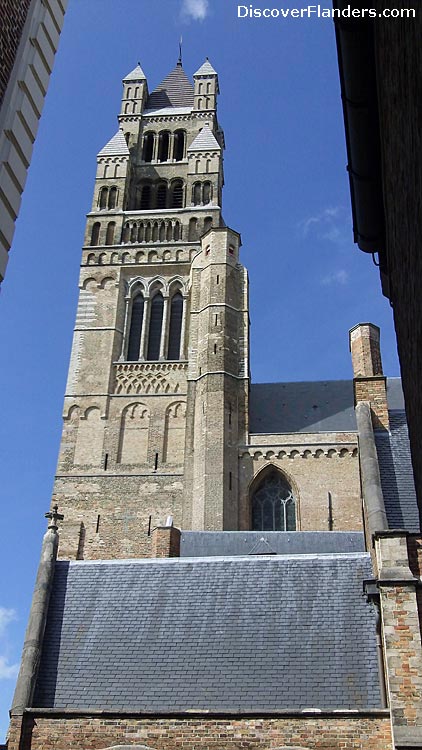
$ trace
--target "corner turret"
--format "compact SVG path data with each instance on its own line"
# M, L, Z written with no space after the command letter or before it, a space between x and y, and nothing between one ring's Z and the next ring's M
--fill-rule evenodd
M205 63L198 69L194 75L194 110L207 111L216 110L217 106L217 95L219 91L218 76L207 57Z

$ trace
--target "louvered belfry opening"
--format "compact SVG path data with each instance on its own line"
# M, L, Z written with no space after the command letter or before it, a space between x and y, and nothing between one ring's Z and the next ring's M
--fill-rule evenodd
M171 208L183 208L183 182L180 180L176 180L172 185L172 203Z
M159 360L163 314L164 300L160 291L153 298L151 302L151 307L148 344L147 360Z
M180 357L181 331L182 327L183 305L183 298L181 293L177 292L173 297L171 301L171 308L169 332L168 357L169 360L178 360Z
M131 323L129 337L127 359L129 361L138 361L140 352L140 344L144 310L144 298L141 292L133 300L132 308Z
M157 195L156 200L157 208L160 209L164 209L166 208L167 200L167 185L165 184L160 184L157 189Z

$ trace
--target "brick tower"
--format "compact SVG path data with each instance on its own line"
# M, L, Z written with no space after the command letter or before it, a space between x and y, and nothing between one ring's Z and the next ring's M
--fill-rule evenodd
M99 153L92 208L87 219L80 278L80 294L64 408L64 429L54 496L67 518L59 552L68 558L129 557L149 554L148 528L171 514L176 525L188 528L215 530L237 529L237 444L245 441L248 382L248 319L247 276L239 261L240 236L225 226L221 216L224 136L217 119L218 76L208 60L195 73L193 87L179 61L173 71L150 95L145 75L139 64L124 80L118 132Z

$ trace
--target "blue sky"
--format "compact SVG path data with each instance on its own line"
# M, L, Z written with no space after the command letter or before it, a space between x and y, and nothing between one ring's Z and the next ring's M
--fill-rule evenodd
M2 466L2 580L0 586L0 738L4 734L39 554L45 514L49 506L61 428L61 413L77 298L78 272L86 212L90 209L97 153L116 131L122 79L140 60L152 91L177 62L179 36L183 35L183 66L190 77L208 55L220 78L219 118L226 135L224 213L227 224L242 233L242 258L250 274L251 366L254 382L351 378L348 331L355 323L370 321L381 326L384 371L389 375L399 375L392 316L388 301L381 296L378 272L371 259L353 246L343 126L333 25L328 19L238 19L236 2L221 0L71 0L40 127L6 277L0 296L2 420L0 427ZM284 7L303 7L304 0L284 1ZM261 8L272 4L254 3Z

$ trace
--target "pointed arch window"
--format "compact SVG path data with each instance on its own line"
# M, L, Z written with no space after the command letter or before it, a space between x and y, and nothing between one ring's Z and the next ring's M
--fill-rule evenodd
M181 332L182 328L183 306L183 297L180 292L176 292L173 296L171 300L170 320L169 331L168 356L168 360L178 360L180 356Z
M151 304L149 331L148 343L147 360L159 360L160 347L163 317L164 300L162 295L159 291L152 299Z
M128 345L127 361L138 361L140 350L140 344L143 320L144 312L144 298L142 293L140 293L133 299L132 308L131 321Z
M295 500L290 486L285 478L277 470L273 470L266 474L255 490L252 496L252 529L261 531L292 531L296 530L296 523Z

